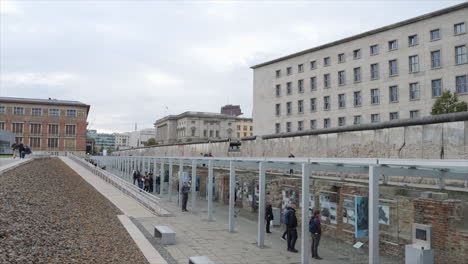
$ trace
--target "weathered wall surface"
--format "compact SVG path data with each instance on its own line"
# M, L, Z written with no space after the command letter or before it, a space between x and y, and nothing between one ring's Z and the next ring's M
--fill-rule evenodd
M458 121L443 123L384 128L380 129L318 134L312 135L292 136L263 139L259 137L253 140L243 140L239 152L229 152L229 142L217 142L163 146L117 151L115 155L154 156L200 156L200 153L211 153L216 157L287 157L291 152L297 157L350 158L367 158L371 157L386 158L394 158L443 159L468 159L468 121Z

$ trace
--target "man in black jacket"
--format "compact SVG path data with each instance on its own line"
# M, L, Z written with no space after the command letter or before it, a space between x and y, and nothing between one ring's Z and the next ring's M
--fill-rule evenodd
M270 221L274 219L273 215L272 206L270 202L268 202L266 208L265 216L266 224L266 233L271 233L270 230Z
M292 203L290 208L289 208L287 225L288 231L287 244L288 242L288 251L296 253L299 251L295 249L295 245L297 238L297 224L298 226L297 219L295 212L296 204Z

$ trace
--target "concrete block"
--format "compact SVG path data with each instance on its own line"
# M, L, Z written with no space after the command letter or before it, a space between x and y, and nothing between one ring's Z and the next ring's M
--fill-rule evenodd
M432 195L432 199L437 200L447 200L448 198L448 194L446 193L433 193Z
M421 198L430 199L432 199L432 192L428 192L430 191L426 192L421 192L420 195Z
M215 262L211 261L208 257L204 256L194 256L189 258L189 264L215 264Z
M444 149L443 156L444 159L460 159L464 157L465 153L465 131L464 122L453 122L449 123L443 123L443 145Z
M161 238L161 244L167 245L170 244L175 244L176 242L175 238L176 234L177 233L170 228L166 226L155 226L154 229L154 236L160 238Z

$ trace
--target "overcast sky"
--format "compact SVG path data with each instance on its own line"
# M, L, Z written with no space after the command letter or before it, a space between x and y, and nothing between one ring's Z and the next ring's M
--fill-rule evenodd
M92 106L88 119L90 127L103 132L121 132L133 130L136 121L139 128L152 127L155 120L169 114L176 114L186 111L202 111L219 112L222 104L240 104L245 116L250 117L252 113L252 65L426 13L457 4L465 1L271 1L133 1L117 0L85 1L58 0L52 1L0 0L0 96L79 100Z

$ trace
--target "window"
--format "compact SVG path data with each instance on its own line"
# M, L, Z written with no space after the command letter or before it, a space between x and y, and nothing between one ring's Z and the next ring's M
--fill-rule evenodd
M456 92L460 94L464 93L468 93L467 79L467 75L464 75L460 76L456 76Z
M455 58L456 64L462 64L467 63L467 57L466 46L465 45L461 46L455 47Z
M303 72L304 70L304 65L302 64L298 64L298 72Z
M276 104L275 107L275 113L278 117L279 116L281 112L280 111L280 104Z
M313 70L311 69L316 69L316 61L314 60L315 61L311 61L310 64L310 69Z
M29 142L30 147L35 148L40 148L40 138L38 137L30 137L30 144Z
M53 117L57 117L61 114L59 114L59 109L49 109L49 116Z
M48 148L58 148L58 138L48 138Z
M338 74L338 79L339 85L345 85L345 71L339 71Z
M413 46L418 44L418 36L416 35L412 35L408 37L408 44L409 46Z
M287 102L286 105L287 109L287 113L289 116L292 112L292 103L291 102Z
M345 98L345 94L339 94L338 97L339 108L345 108L346 106Z
M247 126L243 126L243 130L247 130Z
M316 77L311 77L310 80L310 86L311 90L316 90L317 88L317 86Z
M5 114L5 106L0 106L0 114Z
M303 100L298 100L298 113L303 113Z
M209 130L209 137L212 138L214 134L213 131L214 130Z
M380 115L378 114L371 114L371 122L374 123L379 122L380 120Z
M192 137L196 136L196 129L191 129L191 135Z
M392 76L398 75L398 68L397 61L396 59L394 60L390 60L389 63L389 75Z
M379 66L376 62L376 64L372 64L370 65L371 73L371 80L375 80L379 78Z
M338 55L338 62L341 63L345 62L345 54L343 53L339 54Z
M324 66L329 66L330 64L330 57L326 57L322 60L324 61Z
M23 138L21 137L15 137L15 143L18 144L23 142Z
M310 129L316 129L316 120L310 120Z
M433 97L437 97L441 96L442 92L442 81L441 79L431 80L432 91L432 95Z
M420 92L419 83L410 83L409 86L409 94L410 100L418 100L420 97Z
M32 116L42 116L42 109L40 108L32 108Z
M389 89L389 96L390 102L395 103L393 102L398 102L398 87L396 86L390 86Z
M216 137L219 138L219 132L217 129L215 132ZM248 135L246 134L248 133L244 132L244 137Z
M391 112L389 115L389 120L397 120L399 115L398 116L398 112Z
M353 51L353 59L360 59L361 57L361 49L357 49Z
M440 50L436 50L438 51L432 51L431 54L431 67L432 69L441 67L441 55Z
M6 122L2 121L0 123L0 130L5 130L5 123Z
M414 73L419 72L419 59L418 55L414 55L409 57L409 69L410 73Z
M239 125L237 125L237 130L241 130L241 126Z
M240 132L237 132L237 138L240 138Z
M48 134L54 135L58 135L59 131L59 125L57 124L48 124Z
M14 107L13 110L13 114L16 115L24 115L24 108L22 107Z
M298 129L296 130L301 131L303 130L303 121L298 121Z
M279 85L276 85L276 95L277 97L281 96L281 85L277 84Z
M380 100L379 99L379 89L371 89L371 104L379 104Z
M358 125L361 124L361 115L355 115L354 118L353 123L354 125Z
M354 94L354 106L361 106L361 92L359 91L355 91Z
M345 126L346 122L345 121L345 117L338 117L338 126Z
M276 123L275 126L275 133L278 134L282 131L280 131L281 128L280 123Z
M281 76L281 70L276 70L276 78L280 78Z
M370 55L375 55L379 53L379 49L378 45L373 45L371 46L370 47Z
M76 110L69 110L71 109L67 110L66 115L68 117L76 117Z
M65 134L68 136L75 135L76 133L76 125L65 125Z
M287 82L286 84L287 88L286 86L287 89L287 93L289 96L292 92L292 83L291 82Z
M323 125L324 128L329 128L331 125L331 120L328 118L326 118L322 121L324 122Z
M304 83L303 79L299 80L298 81L298 91L299 93L303 93L304 92L304 88L303 83Z
M250 131L253 131L253 126L251 126L249 127Z
M440 30L438 29L434 29L436 30L431 30L430 33L430 40L432 41L439 40L440 38Z
M286 132L291 132L291 122L286 122Z
M324 74L324 88L330 88L331 82L330 78L330 74Z
M410 112L410 117L411 119L418 118L419 116L419 110L413 110L411 111Z
M395 50L399 47L398 46L397 40L392 40L388 42L388 49L391 50Z
M292 73L292 67L287 67L286 70L287 75L291 75Z
M12 123L12 133L23 133L23 123Z
M330 96L324 96L324 110L330 110L331 106L330 101Z
M204 137L207 137L207 130L204 130L203 133ZM237 137L240 137L240 135L241 134L237 133Z
M36 135L41 134L41 130L42 126L41 124L33 123L31 123L30 126L30 132L32 135Z
M455 24L454 27L454 34L456 35L466 33L466 30L465 23L458 23L460 24Z
M358 67L353 69L354 77L354 82L360 82L361 80L361 69L362 68Z
M311 98L310 101L310 108L311 112L315 112L316 110L316 98Z

